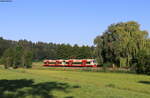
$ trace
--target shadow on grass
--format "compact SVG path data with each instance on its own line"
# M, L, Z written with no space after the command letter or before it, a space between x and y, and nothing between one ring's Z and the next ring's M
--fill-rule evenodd
M139 81L139 83L145 84L149 84L150 86L150 81Z
M68 93L70 89L76 88L80 88L80 86L70 86L70 85L66 83L54 82L47 82L35 84L33 80L21 79L19 80L0 80L0 98L24 98L28 96L32 98L34 98L38 96L38 98L53 98L55 97L52 93L53 90L57 90L62 91L66 93ZM73 96L67 96L69 97L65 97L68 98L73 98Z

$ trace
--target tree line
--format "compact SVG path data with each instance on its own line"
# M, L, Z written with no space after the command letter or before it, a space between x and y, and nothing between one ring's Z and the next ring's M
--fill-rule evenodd
M148 32L140 29L140 25L136 22L134 21L131 21L127 22L122 22L110 25L107 30L102 34L104 35L97 36L94 41L95 47L96 45L95 52L96 58L99 64L99 65L106 66L110 66L114 65L120 67L128 68L132 69L138 73L143 73L150 74L150 39L148 36Z
M15 68L20 67L31 67L32 61L41 61L45 59L71 59L75 58L76 59L93 58L93 53L94 47L92 46L88 46L82 45L84 46L79 46L76 44L72 46L73 45L67 44L57 44L53 43L37 42L33 42L26 40L12 41L14 40L7 40L1 37L0 38L0 62L4 64L6 68L11 67Z

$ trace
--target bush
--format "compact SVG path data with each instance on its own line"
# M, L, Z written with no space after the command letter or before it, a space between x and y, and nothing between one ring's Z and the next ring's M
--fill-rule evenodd
M135 60L134 67L135 65L134 70L138 73L142 74L146 74L150 75L150 53L148 51L144 50L143 50L139 52Z
M3 59L1 57L0 59L0 65L4 64L3 63Z

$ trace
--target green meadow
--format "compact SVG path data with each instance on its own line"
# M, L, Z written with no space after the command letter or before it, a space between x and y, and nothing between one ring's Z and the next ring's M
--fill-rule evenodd
M37 67L35 62L32 69L7 69L0 68L0 98L150 98L150 76L145 75L141 75L122 73L99 72L92 72L76 71L52 70L52 68L42 68L38 65L40 65L43 63L37 63Z

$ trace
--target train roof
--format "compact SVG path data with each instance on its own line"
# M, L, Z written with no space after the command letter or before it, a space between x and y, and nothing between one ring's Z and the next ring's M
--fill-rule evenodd
M46 61L53 62L57 62L55 61L63 62L63 61L67 62L71 61L76 62L81 62L85 60L86 61L94 61L96 59L70 59L64 60L66 59L60 59L54 60L46 59L48 60L44 60L44 62L48 62Z

